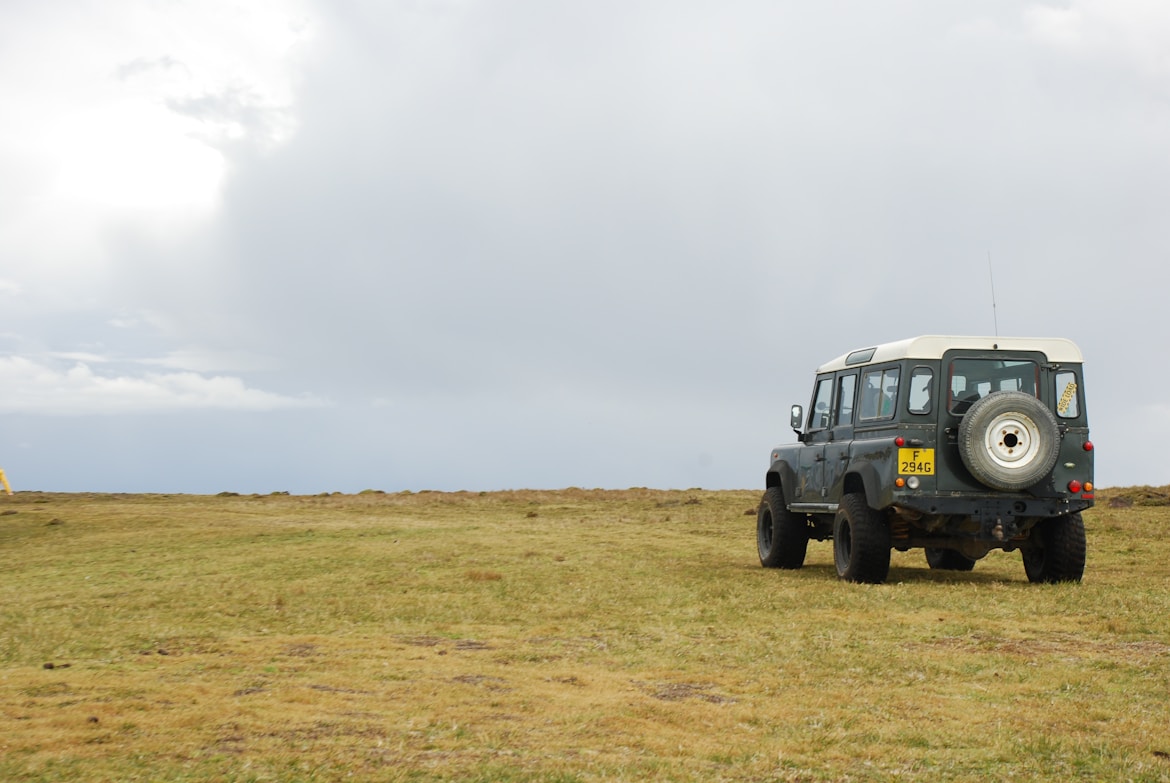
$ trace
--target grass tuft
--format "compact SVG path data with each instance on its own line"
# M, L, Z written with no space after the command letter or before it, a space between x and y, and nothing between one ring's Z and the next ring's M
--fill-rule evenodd
M503 574L497 571L481 570L469 570L465 575L468 580L475 582L498 581L503 579Z

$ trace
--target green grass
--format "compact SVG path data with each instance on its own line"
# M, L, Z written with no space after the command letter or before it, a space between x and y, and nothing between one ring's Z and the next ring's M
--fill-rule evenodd
M329 781L345 778L382 781L819 780L1170 780L1170 545L1164 535L1170 509L1147 501L1158 494L1143 487L1142 502L1119 508L1105 501L1086 515L1090 555L1082 585L1030 585L1017 554L993 553L967 574L928 571L921 552L895 553L889 584L869 587L836 580L829 543L811 543L806 568L794 572L760 569L754 547L755 492L590 491L205 497L17 494L1 503L0 530L0 779L14 781Z

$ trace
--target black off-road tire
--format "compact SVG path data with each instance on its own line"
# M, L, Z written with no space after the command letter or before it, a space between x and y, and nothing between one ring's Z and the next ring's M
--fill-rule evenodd
M929 569L935 570L970 571L974 568L976 561L955 550L942 548L928 547L924 550Z
M804 565L809 537L806 518L788 510L780 487L771 487L764 494L757 513L757 544L761 565L770 568L797 569Z
M982 484L998 490L1015 491L1033 486L1049 474L1057 460L1060 442L1058 425L1054 414L1037 399L1029 394L1017 391L994 392L975 402L963 417L958 430L958 443L961 459L972 475Z
M1037 525L1030 534L1031 545L1021 550L1025 570L1030 583L1080 582L1083 576L1087 548L1084 524L1080 512L1052 518Z
M863 493L849 493L843 497L834 520L833 531L834 559L838 575L841 579L852 582L880 584L888 577L891 554L891 541L889 529L879 513L869 507Z

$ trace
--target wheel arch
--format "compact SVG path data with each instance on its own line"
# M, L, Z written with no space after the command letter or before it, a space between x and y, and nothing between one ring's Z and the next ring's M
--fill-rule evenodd
M766 474L765 483L765 488L780 487L784 496L786 503L791 503L793 499L793 490L796 480L796 472L787 461L781 460L773 463Z
M892 498L892 490L882 491L883 484L875 466L870 463L861 463L851 468L844 478L843 494L858 493L864 494L868 505L874 509L882 509L890 505Z

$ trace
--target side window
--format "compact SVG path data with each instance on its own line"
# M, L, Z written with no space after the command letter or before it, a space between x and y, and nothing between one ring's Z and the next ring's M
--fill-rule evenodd
M1067 371L1062 371L1055 374L1057 403L1056 408L1057 415L1063 418L1075 418L1079 416L1078 393L1078 386L1075 373Z
M809 431L825 429L829 426L833 388L832 377L820 379L817 384L812 409L810 410L808 427Z
M871 370L864 373L862 380L862 393L859 417L860 421L869 421L893 418L898 393L899 367L888 368Z
M933 377L933 373L930 367L915 367L912 371L910 383L908 408L910 412L916 414L926 414L932 411L931 392Z
M835 426L852 425L854 414L854 402L857 377L856 373L839 377L837 387L837 404L835 422Z

